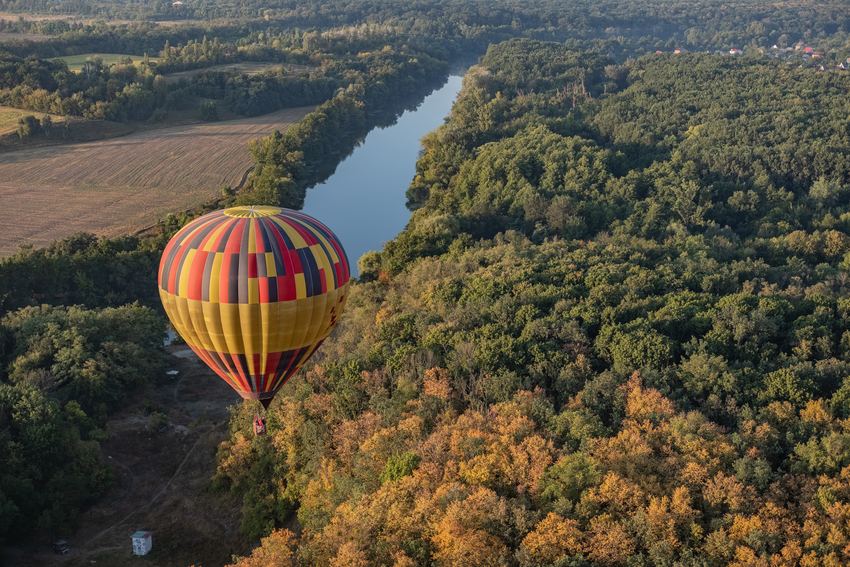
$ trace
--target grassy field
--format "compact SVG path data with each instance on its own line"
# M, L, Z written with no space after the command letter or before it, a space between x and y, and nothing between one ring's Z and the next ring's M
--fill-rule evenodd
M11 21L23 20L28 21L55 21L64 20L91 23L105 21L111 24L131 24L138 23L143 20L131 20L122 18L112 18L105 16L85 16L78 14L56 14L34 13L30 11L11 12L7 11L0 11L0 20ZM227 18L199 19L148 20L144 20L148 24L165 27L198 26L198 25L217 26L226 25L234 21Z
M221 72L227 72L238 74L253 75L273 70L277 70L282 68L291 73L304 73L309 72L310 67L304 65L271 63L263 62L241 62L237 63L225 64L203 68L171 73L164 76L168 82L174 82L184 79L189 79L194 76L204 72L216 71Z
M26 21L45 21L69 19L73 17L71 16L59 14L39 14L19 12L14 12L0 11L0 20L11 21L25 20Z
M42 113L36 112L0 105L0 135L15 131L17 128L19 118L26 115L32 115L40 119L45 115ZM55 124L64 120L63 116L51 115Z
M59 57L53 60L60 60L66 62L70 70L74 72L80 72L87 61L98 58L102 59L105 65L110 66L118 63L125 58L130 57L135 65L142 62L144 56L116 53L87 53L83 54ZM154 62L158 60L158 57L149 56L149 59Z
M129 24L134 22L131 20L117 18L113 19L102 17L91 17L74 14L48 14L27 12L16 12L0 11L0 20L11 21L17 21L21 20L28 21L59 21L63 20L79 22L89 24L98 21L108 21L113 24Z
M223 185L236 186L252 163L247 145L249 141L287 126L301 119L313 107L302 107L279 111L268 115L221 122L162 128L94 142L28 149L0 154L0 210L7 211L16 220L6 224L0 236L0 255L8 255L25 243L38 247L81 231L105 235L127 234L153 224L168 213L189 209L216 196Z

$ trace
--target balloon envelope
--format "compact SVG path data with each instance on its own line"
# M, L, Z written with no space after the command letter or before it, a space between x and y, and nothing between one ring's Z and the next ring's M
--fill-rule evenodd
M205 215L189 223L172 238L163 252L158 275L159 290L164 309L175 329L197 355L244 398L261 400L266 405L285 382L296 373L334 328L347 298L350 276L348 259L337 237L319 221L298 211L266 206L232 207Z

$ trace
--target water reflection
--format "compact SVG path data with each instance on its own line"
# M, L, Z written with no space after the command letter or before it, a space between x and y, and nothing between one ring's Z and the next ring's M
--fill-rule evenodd
M428 95L416 109L405 111L393 125L372 130L352 153L338 165L333 175L324 182L308 190L303 211L325 222L334 231L344 244L355 274L357 260L366 251L379 249L403 229L411 213L405 206L406 199L405 192L415 172L415 165L421 147L419 142L423 136L440 125L448 114L461 87L462 79L461 75L451 75L443 86Z

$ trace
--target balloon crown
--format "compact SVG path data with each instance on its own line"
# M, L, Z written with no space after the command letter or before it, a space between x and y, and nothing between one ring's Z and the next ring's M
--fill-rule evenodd
M256 218L272 216L281 213L283 209L279 207L260 205L249 205L245 206L239 206L227 208L223 212L226 216L238 218Z

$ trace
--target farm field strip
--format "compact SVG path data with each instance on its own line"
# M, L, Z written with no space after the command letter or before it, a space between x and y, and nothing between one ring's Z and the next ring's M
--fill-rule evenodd
M64 14L40 14L20 12L14 12L0 11L0 20L9 21L16 21L20 20L29 21L53 21L78 18L75 16Z
M67 21L80 22L85 24L89 24L97 22L105 22L114 25L138 23L139 20L132 20L117 18L113 19L107 17L85 16L77 14L63 13L50 14L46 13L18 12L0 11L0 20L15 22L21 20L34 22L43 21Z
M50 38L50 36L34 33L12 32L5 31L7 32L0 32L0 42L9 42L32 41L44 41Z
M0 242L0 255L8 255L23 245L44 246L55 240L83 231L110 236L129 233L153 224L167 214L188 209L215 197L223 186L233 186L239 183L252 161L247 145L249 141L285 128L304 117L313 107L298 107L261 116L221 122L189 125L138 132L123 137L90 142L29 149L0 154L0 209L11 213Z
M7 106L0 105L0 135L15 131L18 125L18 121L22 116L31 115L41 119L46 114ZM64 117L57 115L50 115L54 123L62 122Z

